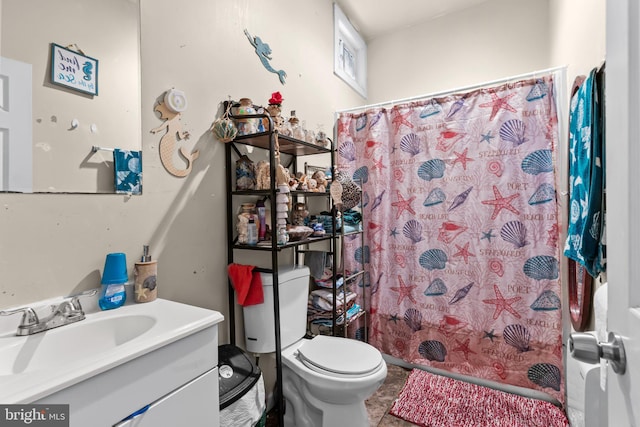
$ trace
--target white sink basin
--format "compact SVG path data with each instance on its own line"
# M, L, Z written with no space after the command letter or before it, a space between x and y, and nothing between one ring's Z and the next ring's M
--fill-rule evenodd
M217 312L166 300L159 299L150 303L126 305L118 309L87 314L85 320L29 336L14 336L16 331L0 334L0 400L3 404L18 403L29 403L138 357L222 321L222 315Z
M99 318L95 316L78 323L26 337L4 336L0 338L0 376L12 375L33 372L46 369L55 369L71 359L77 361L110 351L140 336L150 330L156 324L156 319L150 315L129 314L121 315L117 312L113 312L111 316Z

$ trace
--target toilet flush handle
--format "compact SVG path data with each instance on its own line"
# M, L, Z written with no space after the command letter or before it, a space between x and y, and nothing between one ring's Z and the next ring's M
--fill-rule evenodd
M569 348L571 356L578 360L589 363L598 363L601 358L609 361L615 373L622 375L626 372L626 356L622 337L610 331L608 338L609 342L599 342L594 335L586 333L572 333L569 340Z

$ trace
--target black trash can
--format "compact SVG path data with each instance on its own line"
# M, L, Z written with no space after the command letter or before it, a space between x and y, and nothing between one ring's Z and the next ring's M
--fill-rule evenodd
M266 421L266 408L264 383L260 368L255 364L243 350L233 345L225 344L218 347L219 363L218 361L219 377L220 415L220 425L227 427L245 427L264 426Z

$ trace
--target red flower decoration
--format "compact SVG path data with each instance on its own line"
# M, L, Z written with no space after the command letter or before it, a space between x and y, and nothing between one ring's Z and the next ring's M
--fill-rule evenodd
M280 105L282 103L283 99L281 94L279 93L281 92L274 92L268 102L270 104Z

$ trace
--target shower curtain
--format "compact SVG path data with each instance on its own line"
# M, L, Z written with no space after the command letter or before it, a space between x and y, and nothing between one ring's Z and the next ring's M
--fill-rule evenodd
M337 168L362 182L366 244L363 248L355 241L346 243L347 259L355 266L361 258L365 260L368 274L360 289L370 300L369 342L385 353L413 363L480 378L540 390L564 403L562 352L555 158L558 137L553 74L481 89L353 113L339 113L337 119Z

